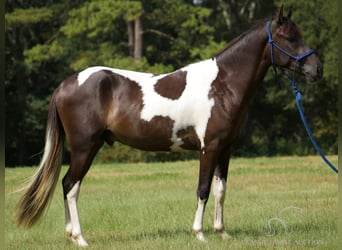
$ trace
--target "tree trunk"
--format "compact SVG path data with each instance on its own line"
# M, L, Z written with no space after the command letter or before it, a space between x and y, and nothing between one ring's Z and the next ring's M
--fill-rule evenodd
M140 17L135 20L135 26L134 43L134 59L139 60L142 58L142 28L141 19Z
M219 0L219 4L222 9L222 13L224 18L224 20L229 31L231 29L231 25L230 14L229 16L227 8L224 2L222 1L224 0Z
M127 26L128 40L128 44L129 54L132 58L134 55L134 37L133 22L131 21L127 21Z

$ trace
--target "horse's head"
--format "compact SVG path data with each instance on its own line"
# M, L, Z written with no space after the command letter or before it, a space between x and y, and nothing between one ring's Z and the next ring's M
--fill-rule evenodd
M282 6L276 18L271 23L268 36L269 36L269 41L273 39L272 45L270 42L270 46L273 46L271 53L273 56L273 63L278 66L294 70L298 73L304 75L306 79L312 82L320 80L323 74L323 68L322 64L316 55L308 47L303 39L300 28L291 20L292 8L291 8L286 16L283 15L283 8Z

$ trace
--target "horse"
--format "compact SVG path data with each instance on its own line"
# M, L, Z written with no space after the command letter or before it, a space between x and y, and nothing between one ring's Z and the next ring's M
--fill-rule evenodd
M314 82L322 78L323 68L319 59L308 47L304 41L301 30L291 18L292 8L283 16L283 5L275 16L267 20L261 20L232 41L220 52L212 58L191 64L170 73L158 75L100 66L90 67L67 78L53 92L49 106L44 152L39 167L18 203L17 224L28 227L32 226L41 217L53 194L59 177L65 140L67 139L70 147L70 165L62 181L65 210L66 233L76 245L83 247L88 245L83 236L79 219L77 203L82 181L91 166L93 158L105 143L112 145L116 141L138 149L150 151L167 151L196 150L199 154L199 173L197 191L197 206L192 230L197 239L205 241L202 224L205 209L213 181L214 211L214 231L224 238L229 237L224 227L223 214L229 164L232 151L246 118L248 108L268 69L272 66L294 71L303 76L309 81Z

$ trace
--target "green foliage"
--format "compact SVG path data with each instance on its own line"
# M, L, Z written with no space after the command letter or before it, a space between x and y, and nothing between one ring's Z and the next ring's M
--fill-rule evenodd
M16 9L11 13L9 13L5 14L6 26L5 25L6 30L18 27L24 25L29 25L39 23L45 21L45 22L52 18L53 14L53 10L47 7L43 7L45 8L36 8L20 9Z
M191 49L190 50L190 54L191 58L198 58L202 60L207 59L211 57L216 54L224 48L226 44L225 40L218 43L213 40L210 40L208 44L201 46L195 47Z
M312 129L323 150L329 153L337 153L337 67L338 63L337 50L337 1L271 0L240 1L224 0L204 1L202 5L193 5L192 1L177 0L171 1L152 0L132 1L108 1L104 0L72 1L58 0L45 2L34 0L21 2L13 1L6 1L7 12L5 16L6 62L5 82L6 102L6 165L29 164L37 164L43 146L49 97L58 84L70 74L93 65L102 65L158 74L169 72L192 62L209 58L216 54L233 38L250 27L257 19L266 18L277 12L280 5L285 3L285 13L291 5L295 7L293 18L302 28L305 40L324 63L324 79L316 85L307 85L301 78L299 87L303 94L303 105ZM301 123L289 84L284 80L281 87L277 86L270 70L250 109L248 122L237 147L236 155L310 154L314 152ZM114 149L104 148L96 161L144 161L184 159L197 157L196 152L181 154L146 153L115 145ZM141 60L136 60L131 56L128 41L127 23L133 23L137 18L141 19L143 44Z
M63 47L58 44L58 42L55 42L51 44L39 44L35 46L28 50L24 50L25 64L29 67L37 63L39 64L44 62L45 61L54 61L55 59L60 57L60 56L63 52Z
M65 26L62 27L61 30L67 37L72 37L72 36L85 34L89 38L97 38L98 36L105 35L112 31L114 24L119 18L123 18L127 21L132 21L139 17L142 13L142 7L141 2L137 1L113 1L99 0L97 1L92 1L84 3L80 8L70 10L68 20Z

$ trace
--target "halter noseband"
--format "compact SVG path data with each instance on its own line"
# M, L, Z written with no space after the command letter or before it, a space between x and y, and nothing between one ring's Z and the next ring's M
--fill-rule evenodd
M272 38L271 29L270 30L271 23L270 19L268 22L267 20L267 25L266 32L267 30L268 41L270 44L271 61L273 66L276 66L274 62L273 47L277 48L279 51L288 56L292 59L296 61L297 64L302 60L307 57L314 53L314 50L310 49L302 54L298 56L295 56L293 55L289 52L278 45Z

